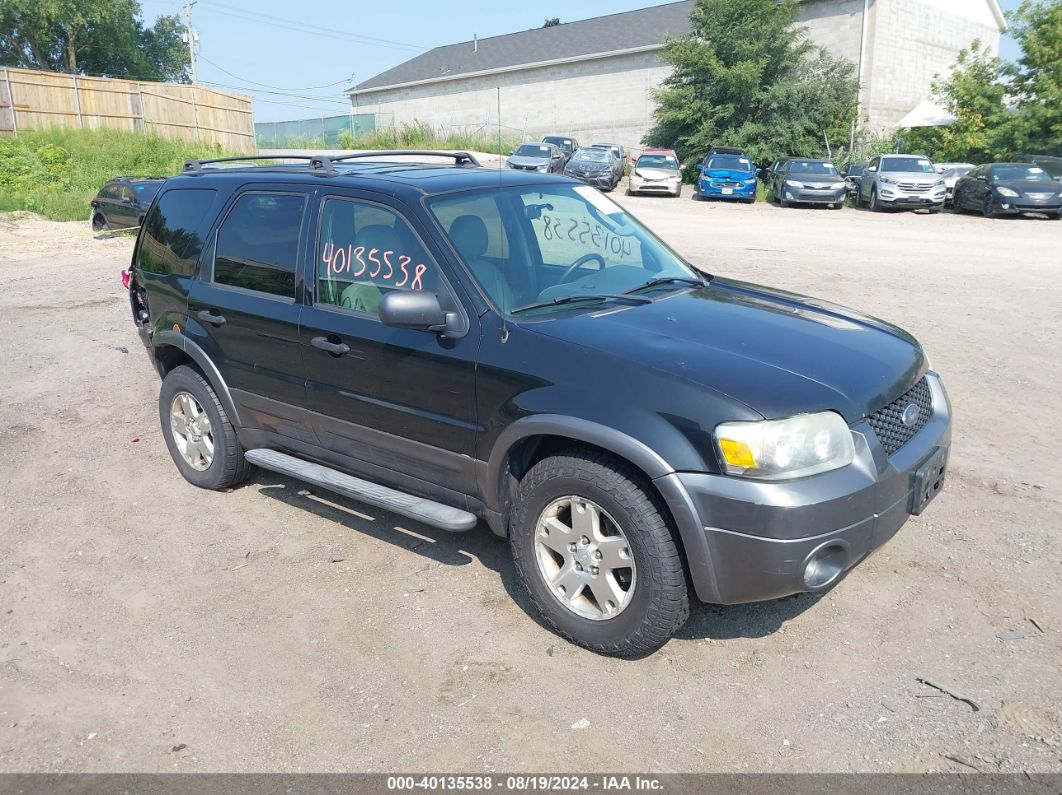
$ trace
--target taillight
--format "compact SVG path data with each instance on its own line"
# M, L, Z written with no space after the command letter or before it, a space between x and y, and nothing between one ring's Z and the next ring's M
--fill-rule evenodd
M123 269L121 272L121 279L122 285L126 290L130 289L132 275L128 269Z

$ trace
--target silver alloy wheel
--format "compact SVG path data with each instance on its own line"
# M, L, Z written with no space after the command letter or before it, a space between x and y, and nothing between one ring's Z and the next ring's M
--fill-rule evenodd
M196 398L187 392L180 392L175 395L170 407L170 424L172 436L182 457L193 469L204 471L210 467L214 456L214 440L210 419Z
M541 513L535 529L535 554L538 571L547 587L558 602L580 617L592 620L607 620L615 617L628 606L636 588L636 568L628 540L622 529L606 511L591 500L577 496L566 496L553 501Z

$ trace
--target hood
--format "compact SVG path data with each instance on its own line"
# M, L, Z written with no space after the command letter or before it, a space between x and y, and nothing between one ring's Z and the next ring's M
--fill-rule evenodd
M573 160L569 161L568 167L571 169L584 172L611 171L612 167L611 163L594 161L578 160Z
M930 174L918 172L893 172L884 170L879 173L886 175L890 178L901 182L919 184L934 184L942 180L942 176L936 173Z
M837 175L806 174L808 175L788 175L784 178L807 185L829 185L838 184L844 182L846 178Z
M508 163L514 166L529 167L537 167L548 164L551 158L528 156L519 156L513 155L508 158Z
M1034 180L1005 180L992 182L992 187L1006 187L1016 191L1021 194L1038 193L1046 193L1057 194L1060 190L1060 186L1056 181Z
M895 326L832 304L758 286L717 279L705 287L666 296L651 303L597 313L584 312L534 324L534 331L698 383L736 400L770 419L823 410L837 410L850 424L883 407L909 389L928 368L917 340Z
M743 181L752 178L756 172L727 169L706 169L701 172L705 177L735 181Z
M640 177L651 180L660 180L680 176L680 171L677 169L672 169L649 167L637 167L634 172Z

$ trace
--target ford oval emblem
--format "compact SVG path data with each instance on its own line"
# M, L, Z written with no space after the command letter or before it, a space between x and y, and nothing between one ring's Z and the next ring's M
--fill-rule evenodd
M917 423L920 417L921 411L920 407L916 404L912 403L905 407L901 415L901 419L904 425L909 428L913 428Z

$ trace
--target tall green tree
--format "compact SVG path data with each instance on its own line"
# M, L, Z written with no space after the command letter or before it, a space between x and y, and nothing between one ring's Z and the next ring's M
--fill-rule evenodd
M1005 158L1014 148L1015 114L1008 106L1008 85L1002 80L1004 64L976 40L970 49L960 51L952 72L945 78L938 77L933 83L932 97L956 119L946 126L915 128L906 137L906 148L918 152L938 161L982 163Z
M187 82L188 78L189 55L182 41L184 27L175 16L160 16L153 26L145 27L141 18L141 8L138 0L0 0L0 63L13 66L71 73L80 73L151 80Z
M691 34L667 40L663 58L673 69L656 94L655 124L644 140L649 145L674 147L685 162L703 156L712 145L744 147L756 160L766 161L780 154L813 156L827 151L826 139L834 145L847 140L854 115L858 88L852 63L834 58L810 42L804 29L796 25L797 0L697 0L690 14Z
M1048 153L1062 156L1062 0L1026 0L1010 15L1011 33L1021 47L1022 55L1016 64L1008 65L1005 71L1014 101L1017 118L1014 135L1015 152Z

